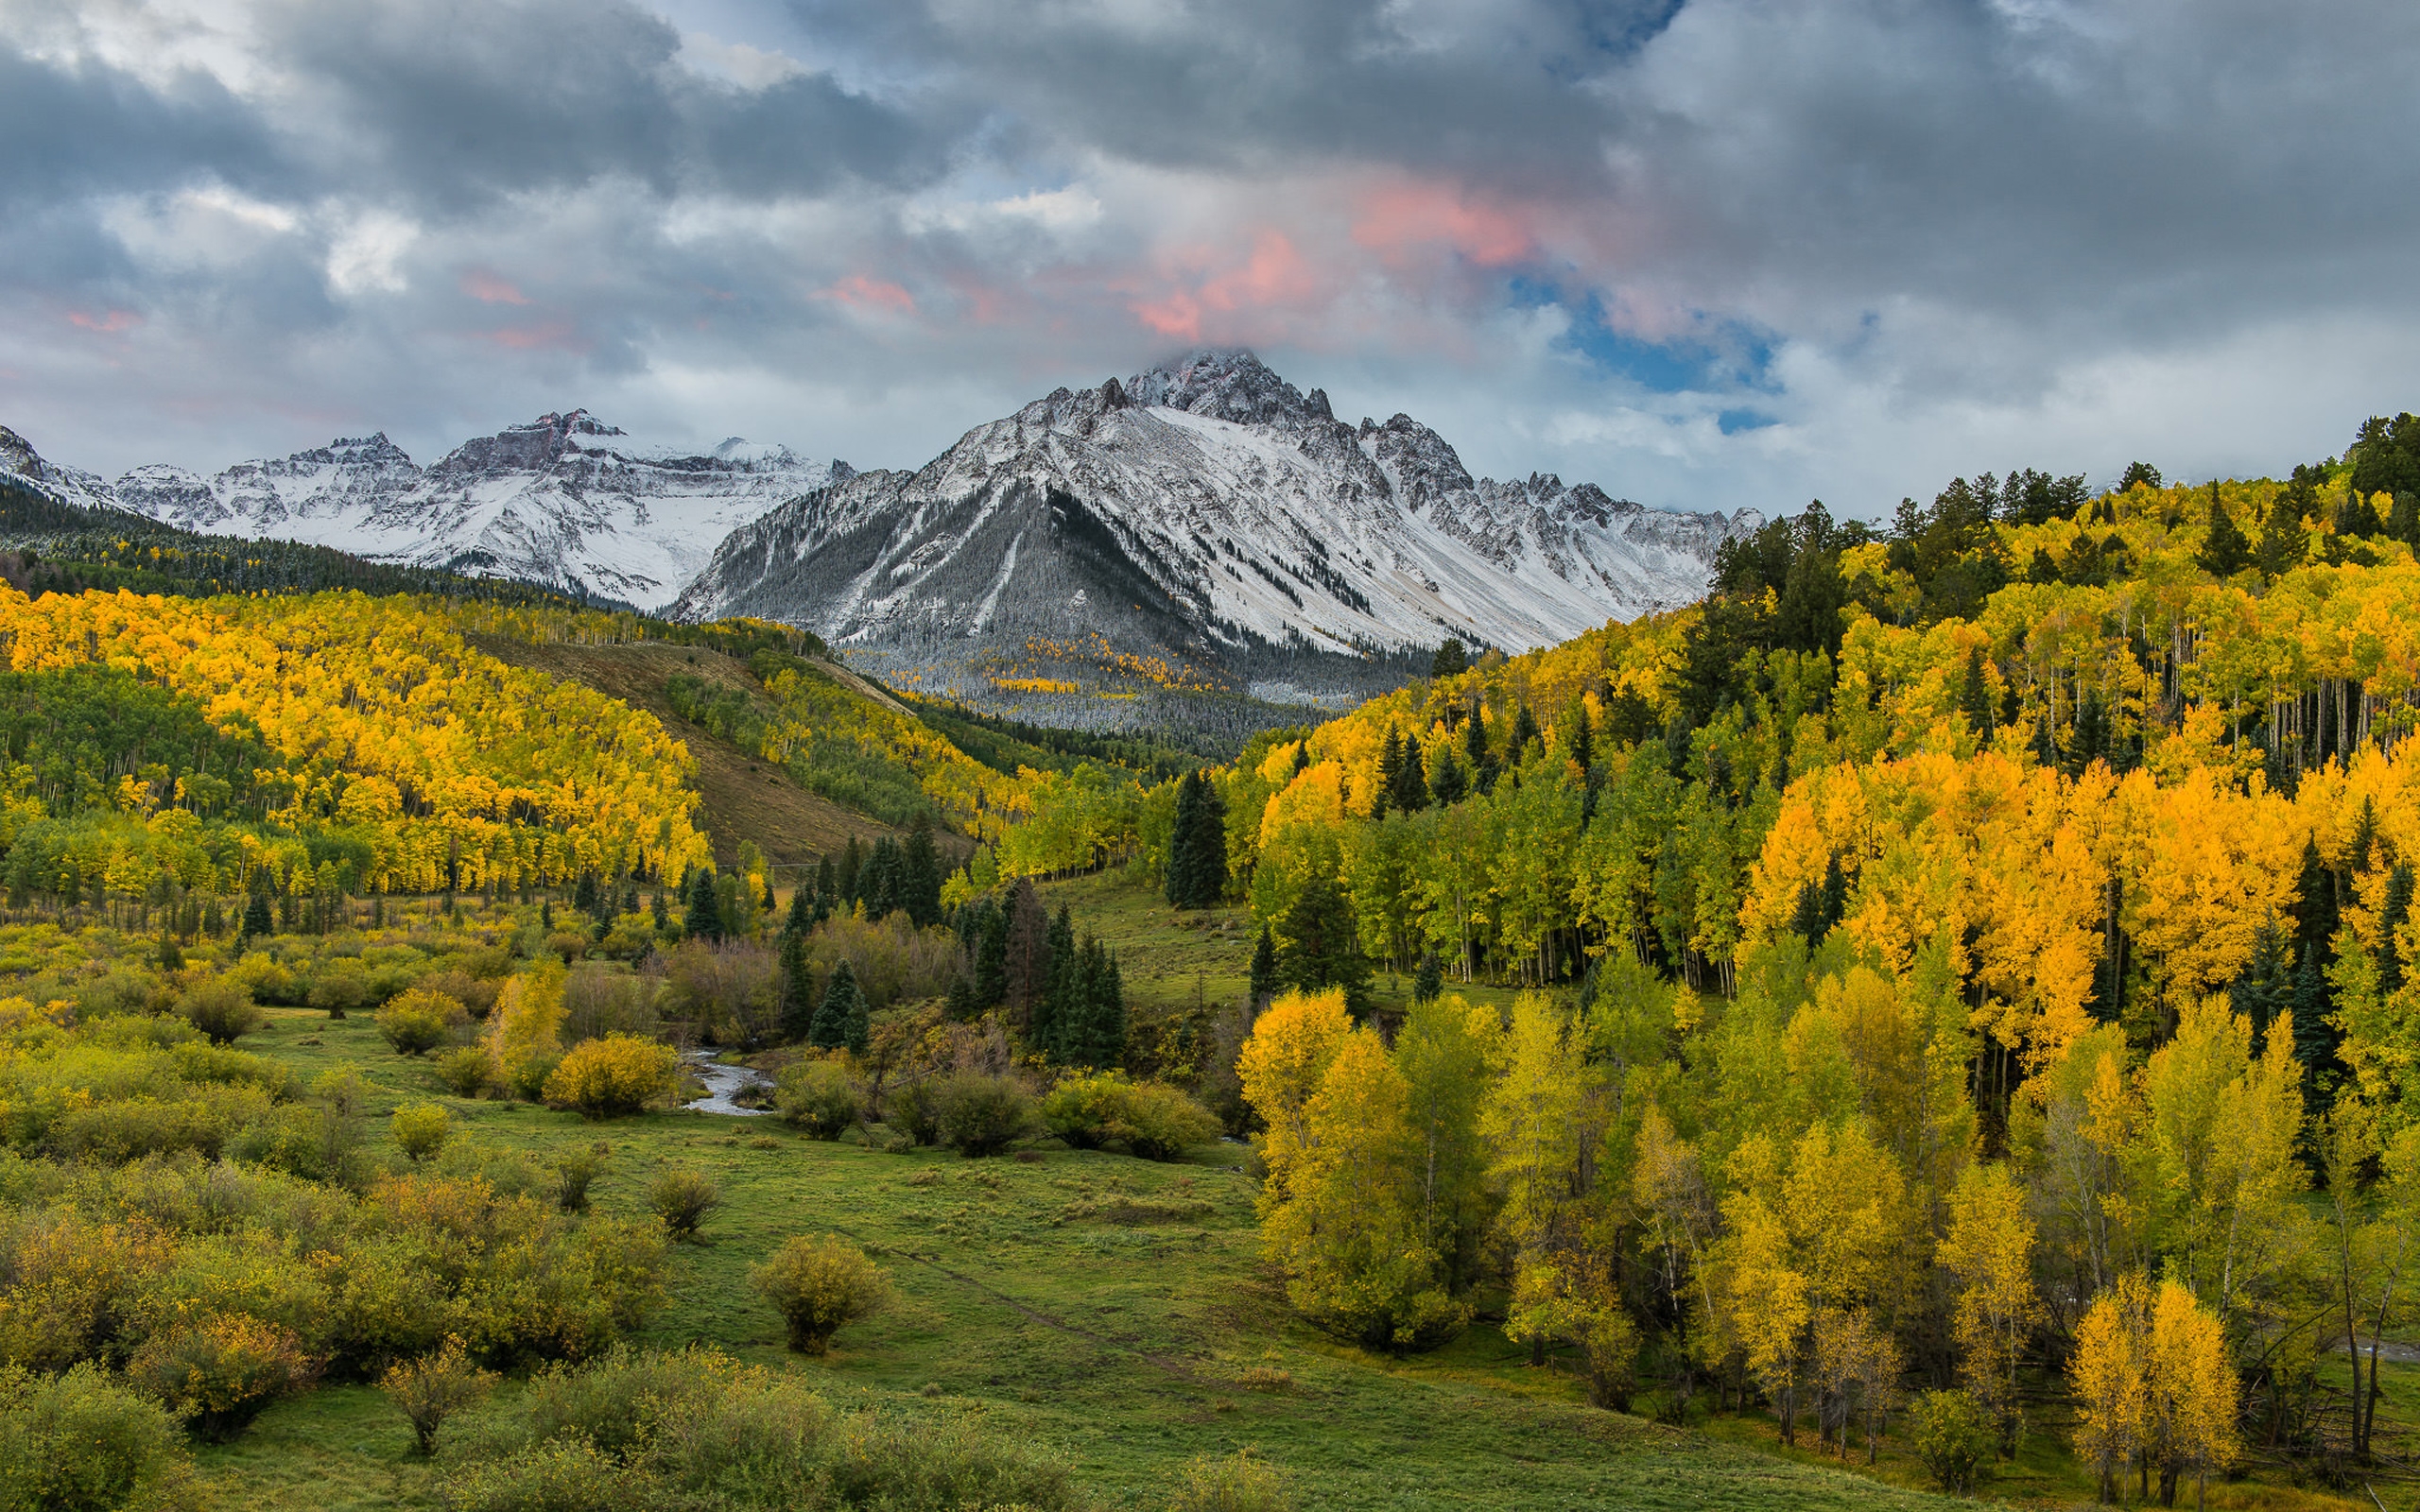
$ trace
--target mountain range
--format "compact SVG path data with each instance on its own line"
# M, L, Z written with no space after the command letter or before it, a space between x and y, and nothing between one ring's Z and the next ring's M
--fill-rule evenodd
M1210 351L1079 391L1063 388L968 433L920 470L865 472L734 438L704 452L644 443L576 408L471 440L423 469L381 433L203 475L164 463L138 467L113 482L45 461L15 434L0 428L0 467L59 497L208 533L302 540L384 560L517 577L689 619L751 614L804 626L890 681L1062 723L1128 722L1095 696L1112 684L1253 694L1276 702L1342 703L1400 681L1444 638L1516 652L1701 596L1721 542L1762 525L1761 515L1659 511L1540 472L1510 483L1474 477L1443 438L1408 416L1343 422L1320 388L1304 394L1247 352Z
M291 540L338 548L372 559L513 577L650 610L667 605L730 531L786 499L850 474L845 463L809 461L783 447L753 445L735 437L703 453L642 442L576 408L467 441L424 470L383 434L341 439L281 458L241 462L209 477L167 463L139 466L111 484L91 473L46 463L14 433L0 430L0 470L14 472L69 502L125 509L162 523L207 534Z

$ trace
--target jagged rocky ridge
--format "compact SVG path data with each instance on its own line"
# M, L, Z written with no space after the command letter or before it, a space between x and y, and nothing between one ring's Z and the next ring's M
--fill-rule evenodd
M165 524L208 534L290 540L338 548L372 559L513 577L646 608L669 602L730 531L801 492L851 475L845 463L812 463L783 447L753 445L735 438L703 454L644 443L578 409L470 440L424 470L382 434L336 441L279 459L241 462L211 477L163 463L138 467L114 482L45 462L13 432L0 431L0 466L72 503L122 508Z
M1517 651L1703 595L1719 544L1763 523L1755 512L1688 514L1654 510L1541 473L1514 483L1473 478L1449 444L1409 416L1340 422L1322 390L1302 393L1247 352L1209 352L1078 393L1063 388L966 436L920 471L859 472L804 494L734 531L674 605L675 615L702 619L741 612L801 624L905 681L998 706L998 672L1033 663L1032 646L1091 644L1213 670L1270 696L1341 701L1392 683L1444 637Z

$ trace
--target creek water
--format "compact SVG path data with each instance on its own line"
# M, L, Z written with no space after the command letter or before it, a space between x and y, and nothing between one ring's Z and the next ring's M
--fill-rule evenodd
M749 1067L719 1063L709 1050L690 1050L683 1055L690 1070L703 1081L707 1090L706 1095L683 1105L688 1110L736 1116L762 1116L772 1109L739 1106L734 1098L752 1088L770 1090L772 1079L764 1073Z

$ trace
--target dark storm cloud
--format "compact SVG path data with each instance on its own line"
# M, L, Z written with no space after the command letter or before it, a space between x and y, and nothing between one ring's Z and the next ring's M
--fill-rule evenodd
M276 180L282 163L270 132L214 77L196 72L182 73L164 88L148 87L120 70L100 64L63 68L33 60L0 43L0 205L14 213L97 195L144 189L204 170L239 183Z
M2298 8L2241 0L795 0L211 1L160 21L142 0L0 0L0 300L19 339L0 364L0 404L48 417L68 452L115 450L118 420L82 421L97 399L208 420L232 453L306 443L331 412L430 440L545 405L617 397L626 421L749 429L869 462L913 463L960 427L1053 384L1123 370L1190 339L1256 342L1362 409L1415 408L1497 468L1552 465L1650 499L1747 503L2015 460L2101 468L2121 418L2170 440L2172 470L2271 465L2342 443L2333 406L2420 404L2420 312L2408 269L2420 215L2409 144L2420 135L2420 7L2366 0Z

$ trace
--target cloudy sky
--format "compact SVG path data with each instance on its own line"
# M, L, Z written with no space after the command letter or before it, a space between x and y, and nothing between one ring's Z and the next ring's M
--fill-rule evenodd
M1957 473L2032 464L2106 480L2135 455L2187 477L2265 472L2339 451L2362 415L2420 405L2419 5L2383 0L0 0L0 417L53 459L112 474L147 460L208 468L380 428L424 460L471 435L573 404L665 439L772 439L864 467L917 465L966 428L1059 385L1085 386L1199 345L1246 345L1350 418L1411 412L1495 475L1551 470L1657 506L1794 507L1810 496L1869 517Z

